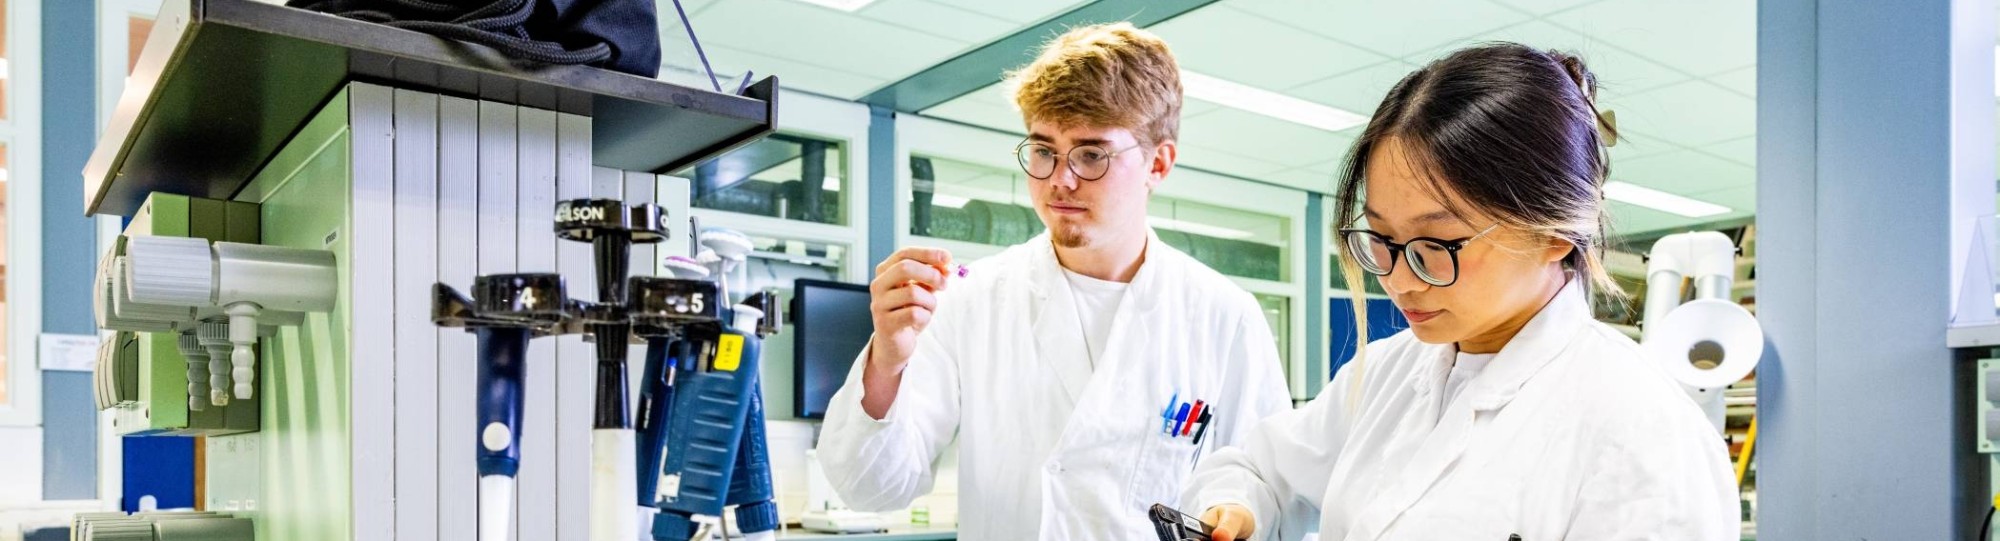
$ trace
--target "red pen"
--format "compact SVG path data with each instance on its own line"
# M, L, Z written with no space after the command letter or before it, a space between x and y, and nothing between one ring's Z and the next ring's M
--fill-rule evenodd
M1181 435L1185 436L1193 432L1195 421L1200 419L1204 410L1205 403L1201 400L1197 400L1194 405L1189 416L1190 422L1185 425L1181 431Z

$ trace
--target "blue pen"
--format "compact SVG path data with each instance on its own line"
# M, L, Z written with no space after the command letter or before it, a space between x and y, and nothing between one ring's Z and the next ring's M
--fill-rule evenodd
M1176 405L1178 402L1178 394L1175 392L1166 406L1161 415L1163 419L1162 434L1167 434L1169 429L1174 421L1174 414Z
M1188 420L1187 417L1192 405L1183 403L1180 407L1176 416L1176 422L1173 429L1168 435L1180 434L1181 429Z

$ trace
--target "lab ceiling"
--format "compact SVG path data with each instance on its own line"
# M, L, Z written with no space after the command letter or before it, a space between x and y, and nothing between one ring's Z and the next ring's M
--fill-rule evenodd
M1755 209L1755 2L1751 0L1432 0L1220 0L1151 27L1173 46L1184 69L1366 115L1397 78L1455 48L1483 41L1505 40L1579 53L1601 79L1600 107L1615 111L1624 140L1612 150L1614 179L1729 207L1729 213L1695 219L1614 202L1614 227L1619 234L1642 234L1748 217ZM780 75L787 87L851 100L1086 3L1068 0L878 0L850 13L797 0L684 0L716 73L736 77L747 71ZM1185 107L1181 142L1183 164L1231 175L1329 193L1336 166L1360 127L1335 133L1190 98ZM921 112L926 115L1017 133L1022 131L1018 115L996 84ZM661 0L668 64L663 77L693 82L700 65L674 17L671 0Z

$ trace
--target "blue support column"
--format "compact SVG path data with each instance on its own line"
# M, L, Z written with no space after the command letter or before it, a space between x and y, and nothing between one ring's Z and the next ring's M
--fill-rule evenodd
M42 0L42 104L42 179L21 179L42 182L41 223L43 288L42 329L48 333L89 334L96 332L88 296L96 260L94 220L84 217L81 171L95 144L95 54L96 2L65 0ZM89 372L42 372L44 481L43 497L51 501L96 498L96 414Z
M1326 373L1330 364L1325 339L1328 329L1326 319L1328 306L1326 295L1328 264L1326 236L1330 228L1322 201L1326 196L1316 193L1308 193L1306 197L1306 222L1302 252L1306 262L1306 296L1304 302L1306 329L1304 358L1296 361L1305 363L1305 399L1315 396L1331 375Z
M1945 347L1944 332L1973 215L1994 212L1993 8L1990 1L1919 0L1888 2L1820 2L1813 0L1759 1L1758 315L1770 342L1759 370L1758 538L1768 540L1869 539L1974 539L1984 503L1985 469L1971 442L1969 364ZM1969 14L1954 25L1954 10Z
M871 105L868 133L868 194L867 211L869 248L868 259L863 266L869 270L869 276L854 278L861 281L872 280L874 265L888 258L896 249L895 215L898 198L896 191L896 131L895 110L879 105Z

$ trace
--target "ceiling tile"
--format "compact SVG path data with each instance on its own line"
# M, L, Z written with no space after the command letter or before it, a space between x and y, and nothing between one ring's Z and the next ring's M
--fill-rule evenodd
M1756 186L1752 184L1699 194L1694 197L1698 199L1730 207L1735 211L1754 211L1756 207Z
M656 7L657 12L664 25L670 25L675 26L677 32L679 23L678 15L675 10L675 0L656 0ZM717 0L680 0L680 5L690 17L697 15L702 11L717 2Z
M925 116L948 119L1011 133L1020 133L1024 131L1020 114L1010 106L995 104L965 96L920 112Z
M788 58L772 56L721 45L703 45L723 88L734 88L746 71L751 73L756 80L776 74L780 76L784 87L804 89L823 94L839 96L857 96L886 83L886 79L860 75L818 65L797 62ZM698 88L710 88L711 83L699 60L691 51L681 54L672 50L663 50L664 62L658 79Z
M1179 147L1177 163L1200 169L1247 178L1257 178L1289 169L1284 165L1265 160L1207 147L1183 144Z
M1658 211L1643 207L1612 201L1610 203L1610 234L1614 237L1627 236L1674 228L1681 225L1692 223L1691 219L1674 214Z
M1757 151L1756 137L1749 137L1713 144L1699 149L1729 160L1754 167L1756 163Z
M1194 98L1183 98L1180 129L1185 134L1189 120L1201 116L1218 111L1237 111L1237 110Z
M1353 136L1333 133L1270 117L1224 108L1183 120L1181 131L1182 145L1198 148L1210 148L1233 154L1296 167L1343 155Z
M1647 187L1689 197L1714 191L1755 185L1754 167L1687 150L1677 150L1643 158L1614 163L1611 176L1615 180L1622 180Z
M1600 104L1601 108L1615 111L1618 127L1629 136L1624 139L1639 144L1656 144L1661 141L1686 146L1700 146L1755 134L1756 100L1729 91L1704 80L1695 80L1633 95L1606 94Z
M1710 81L1729 89L1754 98L1757 90L1756 66L1751 66L1740 69L1719 74L1709 77Z
M928 0L881 0L861 9L858 13L865 17L943 38L982 44L1013 33L1020 27L1017 23L973 11L952 7Z
M1331 175L1339 171L1345 163L1344 154L1343 157L1338 157L1320 160L1306 167L1312 170L1324 173Z
M1317 102L1366 116L1371 115L1392 86L1419 67L1399 60L1391 60L1302 85L1287 91L1292 96Z
M1370 1L1333 2L1322 0L1236 0L1228 5L1257 14L1271 21L1278 21L1387 56L1402 57L1433 48L1466 35L1478 34L1531 19L1527 14L1484 0L1405 0L1392 2ZM1238 36L1253 34L1264 30L1253 27L1227 29L1217 34Z
M1613 203L1612 212L1611 234L1613 238L1637 236L1652 236L1663 233L1701 230L1705 224L1735 221L1753 217L1755 213L1746 211L1693 219L1620 203ZM1629 247L1636 250L1643 247Z
M713 44L790 60L804 65L841 66L861 75L891 80L901 79L947 58L969 45L970 41L946 39L855 15L788 0L734 0L716 4L695 18L696 27L704 34L704 45ZM846 97L856 97L854 93L833 93L819 88L801 87L806 89Z
M1458 49L1486 42L1502 41L1513 42L1542 49L1563 51L1580 57L1599 81L1602 95L1607 97L1620 93L1633 93L1691 79L1689 75L1615 46L1600 37L1583 34L1543 21L1532 21L1489 32L1454 40L1444 45L1403 59L1414 64L1424 63L1440 58Z
M1005 83L993 83L935 106L933 108L956 102L966 101L1006 108L1013 108L1012 96L1008 93ZM919 111L927 114L929 110Z
M1255 177L1259 180L1269 181L1304 190L1322 193L1332 193L1337 187L1335 173L1321 170L1315 167L1303 167L1278 172Z
M1004 2L997 2L989 0L928 0L937 4L980 13L1023 25L1041 21L1068 11L1087 2L1078 0L1011 0Z
M1552 21L1569 29L1593 36L1695 76L1708 76L1755 64L1756 45L1756 2L1741 0L1607 0L1552 16Z
M1679 150L1683 148L1667 142L1633 132L1627 127L1620 125L1620 139L1617 144L1610 149L1611 161L1614 168L1627 161Z
M1495 0L1499 3L1525 11L1537 17L1544 16L1557 12L1598 1L1599 0Z
M1754 215L1754 211L1736 211L1725 214L1698 218L1690 218L1614 201L1610 203L1610 233L1617 245L1620 237L1647 236L1657 233L1694 230L1699 226L1748 218ZM1628 246L1627 249L1644 250L1647 246Z
M1305 31L1272 23L1267 20L1221 4L1177 17L1150 29L1169 43L1180 66L1185 69L1268 90L1281 90L1330 75L1381 62L1387 58Z

